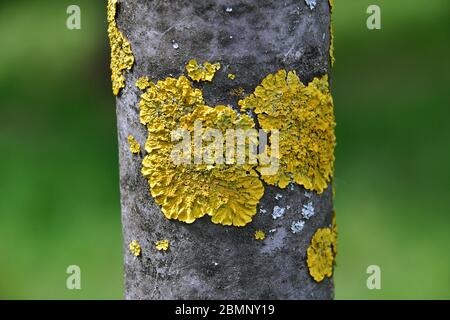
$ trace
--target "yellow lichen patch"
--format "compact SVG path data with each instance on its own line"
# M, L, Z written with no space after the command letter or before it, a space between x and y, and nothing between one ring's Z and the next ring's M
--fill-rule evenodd
M186 66L186 69L188 73L188 76L193 80L198 82L201 81L207 81L211 82L215 74L220 68L220 63L216 63L212 64L208 62L204 62L203 65L199 65L197 61L193 59L191 60L190 60Z
M334 257L333 250L333 245L335 237L333 235L333 231L329 228L319 228L313 236L310 245L307 250L307 263L309 270L310 275L318 282L322 281L326 277L331 277L333 272Z
M155 248L160 251L167 251L169 248L169 241L167 240L160 240L155 243Z
M132 254L137 257L141 255L141 248L137 240L133 240L129 245L129 248Z
M224 134L227 129L248 129L254 126L253 120L248 115L241 115L227 106L217 106L213 108L205 105L201 89L192 88L192 84L186 77L182 76L178 78L167 78L151 85L141 97L140 106L140 117L141 123L147 126L149 134L145 147L148 153L143 160L142 173L149 183L150 191L166 218L190 223L206 215L210 216L213 223L225 225L244 226L250 222L255 214L257 205L264 192L264 188L253 166L245 164L241 165L224 163L220 164L195 163L190 154L188 162L174 163L172 152L179 142L172 140L174 131L181 128L193 136L195 124L198 120L202 125L200 133L205 134L208 129L215 129ZM202 146L201 154L204 154L206 146Z
M234 80L236 78L235 74L233 74L229 73L227 76L230 80Z
M134 63L134 57L132 52L130 43L128 41L119 30L115 19L118 0L108 0L107 11L108 29L108 33L111 50L111 61L110 66L112 74L111 76L112 84L113 94L117 96L122 88L125 86L125 82L124 71L131 69Z
M333 112L333 101L329 90L328 77L315 78L308 86L304 86L294 71L287 73L284 69L274 74L267 76L251 95L238 102L242 110L252 110L257 114L259 123L264 131L279 130L279 169L275 175L261 175L266 183L284 188L292 181L302 185L309 190L316 190L319 194L323 192L331 178L333 171L335 136L334 132L335 124Z
M130 152L134 154L139 154L140 152L140 146L139 144L132 135L129 135L127 138L129 145Z
M140 77L136 82L135 84L140 90L144 90L150 86L150 84L149 77L145 76L144 77Z
M334 51L334 35L333 24L331 20L330 23L330 45L329 54L330 58L331 64L333 67L335 62Z
M254 236L256 240L264 240L266 237L265 233L261 230L258 230L256 231Z

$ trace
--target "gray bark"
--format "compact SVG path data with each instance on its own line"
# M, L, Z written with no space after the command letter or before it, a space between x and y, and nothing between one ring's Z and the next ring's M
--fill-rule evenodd
M173 0L169 1L123 0L119 6L117 20L120 29L131 43L136 61L132 71L126 74L126 86L117 100L122 218L124 243L125 281L125 299L333 299L333 280L328 278L317 284L309 274L306 262L306 251L317 228L331 225L332 197L331 185L321 195L311 192L311 198L305 197L305 189L297 185L283 189L265 185L265 194L259 205L267 213L258 212L251 224L243 228L214 225L207 216L190 225L165 218L149 193L148 183L140 173L142 157L133 156L128 149L127 136L132 133L143 147L147 136L146 128L139 123L139 90L133 85L140 76L147 75L156 80L183 75L186 62L194 57L199 61L221 62L222 69L232 65L238 77L232 82L226 78L227 72L219 72L213 82L203 87L205 99L208 105L229 104L236 105L236 99L227 94L231 89L242 86L247 94L252 92L264 77L281 69L295 70L304 83L329 72L330 14L327 0L318 0L314 11L307 7L304 0L275 1L271 0ZM290 229L292 221L298 220L302 205L313 201L316 214L307 221L301 234L293 234ZM136 258L130 252L127 245L136 238L142 246L142 257ZM154 241L170 238L171 247L168 252L155 251ZM273 230L263 242L255 241L253 236L256 229ZM275 220L271 217L274 206L286 208L285 217ZM276 199L277 194L283 195L281 199ZM232 12L226 12L227 7L232 8ZM178 50L172 45L178 43Z

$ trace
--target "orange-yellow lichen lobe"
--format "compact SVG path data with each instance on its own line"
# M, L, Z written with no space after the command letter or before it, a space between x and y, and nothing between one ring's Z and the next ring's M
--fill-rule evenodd
M145 93L141 96L140 107L140 120L142 124L146 125L149 133L145 148L148 153L143 160L142 174L148 180L151 193L166 218L190 223L206 215L210 215L213 223L225 225L242 226L248 224L256 213L256 207L264 192L264 187L252 165L221 164L196 164L191 162L178 164L173 163L172 152L179 141L172 141L171 132L181 128L192 134L197 120L202 123L202 133L209 129L218 129L223 133L228 129L246 129L254 126L253 120L248 115L240 115L228 106L208 107L204 101L202 91L193 87L191 82L183 75L178 78L167 78L151 84Z
M226 76L231 80L235 80L236 76L235 74L230 73Z
M334 23L330 22L330 49L329 53L330 57L331 65L334 66L335 60L336 60L334 54L334 33L333 24Z
M331 277L333 272L334 258L333 248L336 244L335 241L335 237L331 228L319 228L315 233L312 238L311 243L307 250L307 263L310 274L316 282L320 282L326 277Z
M329 0L330 12L330 43L329 54L331 65L332 66L334 66L335 61L334 50L334 30L333 26L332 15L334 7L334 0Z
M198 82L201 81L207 81L211 82L213 80L215 73L219 70L221 66L220 63L215 63L213 64L209 62L204 62L203 65L199 65L197 61L193 59L187 63L186 68L189 77L193 80Z
M135 84L137 88L141 89L139 90L144 90L150 86L150 82L149 77L145 76L143 76L138 79Z
M136 140L132 135L129 135L127 138L129 145L130 152L134 154L139 154L140 152L140 146L138 142Z
M265 233L261 230L257 230L255 233L254 238L257 240L261 240L261 241L265 239L266 237Z
M334 133L335 123L333 111L333 100L329 91L328 76L316 78L306 86L301 82L295 72L281 70L275 74L268 75L256 89L254 93L238 102L242 110L253 110L257 115L260 126L264 131L278 130L280 134L279 141L279 156L280 166L277 173L273 175L263 175L262 177L266 183L284 188L292 181L303 186L309 190L314 190L321 194L326 187L332 176L333 172L335 137Z
M155 243L155 248L159 251L167 251L169 248L169 240L165 239L164 240L160 240Z
M134 57L132 52L130 43L119 30L116 21L117 0L108 0L107 9L108 33L111 50L111 62L110 62L112 86L113 94L117 96L125 85L125 80L124 71L131 69L134 63Z
M129 245L129 248L132 254L137 257L141 255L141 247L137 240L133 240Z

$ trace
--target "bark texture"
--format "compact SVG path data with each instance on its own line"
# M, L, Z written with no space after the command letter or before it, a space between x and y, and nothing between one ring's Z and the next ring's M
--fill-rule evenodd
M190 225L165 218L149 193L148 183L141 174L142 156L131 155L126 137L131 133L142 146L147 136L146 128L140 124L138 103L141 92L133 85L140 76L149 75L153 81L172 76L177 77L186 72L184 68L188 60L220 62L225 72L218 73L211 84L201 85L207 105L229 104L236 105L237 99L227 93L234 88L242 86L247 94L252 92L264 77L281 69L295 70L305 84L315 77L329 73L330 13L328 1L318 0L316 8L312 10L301 0L202 0L198 1L178 0L122 0L118 9L117 21L119 28L131 43L136 62L131 72L126 73L126 86L117 100L117 109L120 159L120 177L125 269L125 299L333 299L333 280L328 278L317 284L309 274L306 262L306 251L317 228L331 225L332 197L331 185L320 196L314 192L305 195L304 188L297 185L283 189L265 185L265 195L261 200L258 212L251 223L243 228L214 225L207 216ZM312 200L316 214L307 221L302 232L293 235L290 228L293 221L300 220L301 207ZM130 252L127 245L136 238L142 246L142 257L136 258ZM155 251L154 242L162 239L169 239L171 247L168 252ZM271 215L275 206L285 208L285 216L274 221ZM257 229L265 230L268 236L263 242L253 240ZM233 73L238 75L233 82L226 78L228 66L233 66Z

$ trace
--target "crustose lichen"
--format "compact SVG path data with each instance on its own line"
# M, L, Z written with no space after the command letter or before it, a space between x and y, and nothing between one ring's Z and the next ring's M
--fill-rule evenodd
M309 190L314 190L322 194L333 173L335 137L334 133L335 123L333 111L333 101L329 89L328 76L316 78L305 87L294 71L279 70L276 74L269 74L256 89L254 93L239 102L242 110L253 110L257 115L260 126L264 131L276 130L280 131L279 152L280 167L275 175L263 175L262 177L266 183L284 188L292 181L302 185Z
M206 215L210 216L213 223L225 225L244 226L250 222L256 213L256 208L265 191L261 179L270 184L284 188L291 182L299 183L307 189L321 193L327 186L333 171L335 135L334 128L333 102L328 87L328 77L316 78L305 87L295 73L281 70L275 74L268 75L250 96L239 101L242 111L253 110L263 131L280 130L280 166L278 172L272 176L258 175L257 171L261 171L257 164L212 164L173 163L171 154L178 141L173 141L172 133L181 128L193 134L197 120L203 124L203 131L219 128L223 133L229 129L249 129L255 126L253 119L245 114L240 114L228 106L208 107L203 98L203 92L193 86L191 82L184 76L177 78L169 77L154 83L143 81L142 87L147 87L141 97L140 106L140 122L146 125L149 133L145 146L147 153L143 161L142 173L149 183L150 191L166 218L190 223ZM219 66L206 63L201 67L192 59L186 68L192 79L210 81ZM274 220L283 215L284 209L274 212Z
M111 59L110 66L112 74L111 77L113 94L117 96L122 88L125 86L125 77L123 73L126 70L130 70L134 63L134 58L129 41L125 38L118 28L116 21L117 0L108 0L107 9L108 33L111 50Z
M201 81L207 81L211 82L215 74L220 68L220 63L216 63L212 64L208 62L204 62L203 65L199 65L197 61L193 59L191 60L190 60L186 66L186 69L188 73L188 76L193 80L198 82Z
M213 223L225 225L244 226L250 222L255 214L257 205L264 192L264 187L252 165L222 164L211 165L203 164L175 164L172 160L171 154L177 142L171 140L171 133L181 128L193 133L195 121L202 121L204 132L209 128L219 128L223 133L228 129L248 129L254 126L253 120L248 115L240 115L228 106L217 106L213 108L205 105L201 90L194 88L189 80L185 76L177 78L167 78L151 84L145 93L141 96L140 107L140 117L141 123L147 126L149 134L145 146L147 153L143 161L142 173L149 183L151 193L155 200L161 207L162 211L166 218L190 223L206 215L210 216Z

